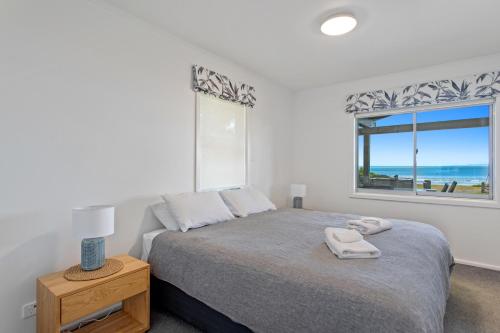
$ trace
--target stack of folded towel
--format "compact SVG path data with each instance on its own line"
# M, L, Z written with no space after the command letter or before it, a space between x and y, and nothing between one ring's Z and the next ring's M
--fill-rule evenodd
M326 242L331 251L336 254L338 258L342 259L367 258L375 258L379 257L381 253L379 249L363 239L363 237L357 230L338 228L329 227L325 229Z
M359 220L352 220L348 221L347 227L350 229L354 229L358 230L361 234L365 235L369 235L378 233L392 228L392 223L389 221L381 218L373 217L363 217Z

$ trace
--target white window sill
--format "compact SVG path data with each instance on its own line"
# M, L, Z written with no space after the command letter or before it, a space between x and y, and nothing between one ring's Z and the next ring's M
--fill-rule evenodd
M372 200L393 201L426 204L431 204L455 206L474 207L485 208L500 209L500 202L492 200L478 199L458 198L426 196L408 195L387 194L379 193L355 192L348 197L356 199L367 199Z

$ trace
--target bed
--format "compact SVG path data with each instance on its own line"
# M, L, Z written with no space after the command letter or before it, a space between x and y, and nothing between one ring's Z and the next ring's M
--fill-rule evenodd
M391 219L395 227L391 230L365 238L382 251L382 256L377 259L339 260L324 243L324 228L328 226L345 226L347 221L358 216L296 209L278 209L191 230L187 232L163 232L154 237L148 257L157 286L152 292L158 302L165 304L190 322L220 322L219 329L201 327L209 331L300 332L442 332L449 282L453 260L447 240L440 231L428 224Z

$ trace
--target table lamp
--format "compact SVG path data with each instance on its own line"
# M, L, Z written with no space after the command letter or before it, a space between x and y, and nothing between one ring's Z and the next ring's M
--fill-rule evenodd
M97 270L103 266L105 262L105 242L104 237L108 236L114 233L114 206L98 205L100 206L92 206L77 208L73 208L72 213L73 234L81 240L81 270L88 271Z
M293 208L302 208L302 203L303 197L307 196L306 195L306 185L302 184L291 184L290 188L290 192L291 196L293 199Z

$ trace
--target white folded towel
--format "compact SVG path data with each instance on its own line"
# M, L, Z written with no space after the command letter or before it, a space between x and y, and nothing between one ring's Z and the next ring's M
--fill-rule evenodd
M334 238L333 233L333 228L325 228L325 240L327 245L334 254L340 259L363 259L378 258L381 254L380 250L368 242L364 240L353 242L347 243L343 243Z
M340 228L327 227L331 232L333 237L338 241L342 243L350 243L359 241L363 240L363 236L356 230L352 229Z
M361 234L365 235L369 235L378 233L392 228L392 222L381 218L373 217L363 217L359 220L348 220L348 228L358 230Z
M388 220L382 218L374 217L362 217L361 220L362 221L366 223L374 224L375 225L383 228L386 230L392 228L392 222L391 222Z

